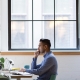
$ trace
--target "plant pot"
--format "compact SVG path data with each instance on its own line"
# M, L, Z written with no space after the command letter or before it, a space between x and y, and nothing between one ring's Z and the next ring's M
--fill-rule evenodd
M2 68L2 64L0 62L0 74L1 76Z

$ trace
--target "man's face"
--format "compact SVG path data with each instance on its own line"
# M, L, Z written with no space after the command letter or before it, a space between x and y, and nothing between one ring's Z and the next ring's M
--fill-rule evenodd
M45 51L45 45L41 42L39 42L38 51L39 49L40 53L44 53Z

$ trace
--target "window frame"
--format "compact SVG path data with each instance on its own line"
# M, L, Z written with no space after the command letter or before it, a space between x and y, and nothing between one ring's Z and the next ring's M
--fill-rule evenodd
M30 49L11 49L11 0L8 0L8 50L37 50L33 48L33 22L36 21L36 20L33 20L33 0L32 1L32 20L25 20L28 21L32 21L32 48ZM58 21L56 20L55 19L55 0L54 1L54 20L37 20L38 21L54 21L54 49L50 49L53 50L79 50L79 45L78 32L78 4L79 0L76 0L76 21L75 19L76 23L76 42L77 40L76 45L76 49L71 48L73 49L69 48L71 49L55 49L55 21ZM75 21L73 20L63 20L66 21ZM22 21L26 21L24 20L19 20ZM62 20L57 20L60 21L64 21Z

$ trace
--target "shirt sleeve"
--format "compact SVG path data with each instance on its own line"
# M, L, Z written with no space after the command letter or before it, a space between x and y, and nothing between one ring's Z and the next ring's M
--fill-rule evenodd
M36 69L40 67L41 65L42 64L37 65L36 66L37 58L33 58L33 60L31 64L31 69Z
M26 72L28 72L32 74L41 75L47 71L54 65L53 62L54 61L53 58L49 57L49 59L48 57L40 67L36 69L26 70Z

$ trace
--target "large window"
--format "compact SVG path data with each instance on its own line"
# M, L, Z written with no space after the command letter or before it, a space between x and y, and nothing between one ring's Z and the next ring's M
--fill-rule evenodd
M57 49L61 50L68 49L77 49L77 34L78 28L77 30L78 24L77 26L78 22L78 0L8 0L9 6L8 5L9 14L8 12L9 22L9 49L15 49L19 50L24 49L37 49L40 38L47 38L51 40L51 49Z

